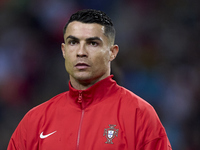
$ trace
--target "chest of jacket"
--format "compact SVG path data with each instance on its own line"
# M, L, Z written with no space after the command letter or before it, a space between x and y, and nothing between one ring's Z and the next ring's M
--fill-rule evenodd
M39 139L39 145L40 149L46 149L50 150L67 148L65 149L90 150L94 149L96 150L101 149L118 150L116 149L125 150L127 146L126 140L126 136L124 128L124 121L122 121L127 119L124 118L122 110L120 108L120 101L116 99L116 100L105 99L105 100L95 105L90 106L84 109L73 107L66 105L58 109L55 109L55 112L45 116L45 121L43 126L40 131L42 133L49 136L45 138ZM134 126L131 132L134 132ZM131 116L127 116L127 118ZM52 135L48 135L52 133Z

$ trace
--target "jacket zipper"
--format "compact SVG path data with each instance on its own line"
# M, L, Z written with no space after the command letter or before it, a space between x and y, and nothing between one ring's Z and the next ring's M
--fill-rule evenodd
M79 92L78 101L78 103L82 104L82 92Z
M80 139L81 129L82 124L84 115L84 110L82 107L81 116L78 132L77 141L77 150L79 150ZM79 92L78 103L82 104L82 92Z

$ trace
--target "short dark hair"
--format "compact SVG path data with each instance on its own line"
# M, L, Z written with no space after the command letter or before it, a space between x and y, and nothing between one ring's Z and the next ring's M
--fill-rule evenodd
M101 25L105 27L105 36L107 36L111 41L114 45L115 35L115 29L112 21L110 17L105 13L99 10L89 9L83 9L71 15L70 19L68 21L64 27L63 32L63 34L65 34L68 24L74 21L78 21L84 23L96 23Z

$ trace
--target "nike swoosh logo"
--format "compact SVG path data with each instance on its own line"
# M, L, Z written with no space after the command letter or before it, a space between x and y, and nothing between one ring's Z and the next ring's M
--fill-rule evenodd
M40 135L40 138L43 139L48 137L58 131L55 131L46 135L43 135L43 131Z

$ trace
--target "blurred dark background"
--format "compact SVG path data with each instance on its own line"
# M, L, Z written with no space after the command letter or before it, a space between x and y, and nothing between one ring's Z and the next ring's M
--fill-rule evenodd
M6 149L11 136L19 122L28 110L37 105L68 89L68 81L69 79L64 66L64 60L62 56L60 46L63 41L62 30L70 15L79 9L92 8L103 10L112 18L116 28L117 33L116 42L120 47L120 51L116 59L112 64L112 72L119 84L129 89L153 105L166 129L170 141L174 150L200 150L200 15L200 0L101 0L97 1L87 0L0 0L0 150Z

